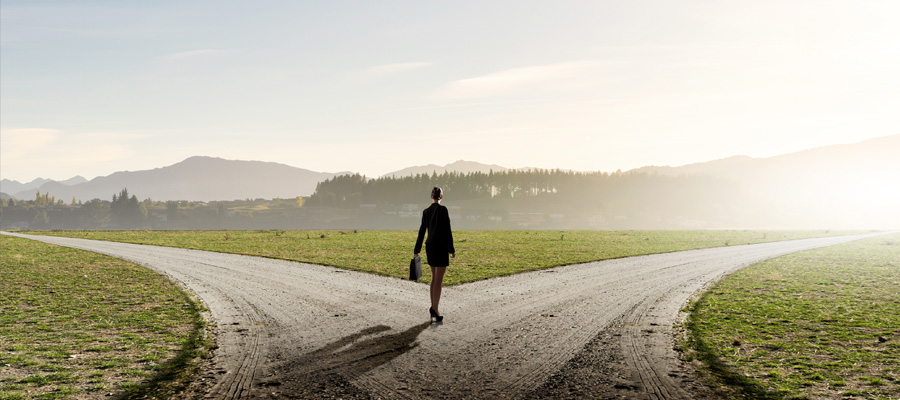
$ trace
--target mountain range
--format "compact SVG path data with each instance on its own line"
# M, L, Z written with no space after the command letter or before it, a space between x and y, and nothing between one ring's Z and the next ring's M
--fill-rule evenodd
M892 135L872 139L857 143L827 146L788 154L764 158L754 158L746 156L735 156L713 161L690 164L678 167L662 166L648 166L635 169L630 172L658 174L674 176L703 174L720 176L733 179L746 185L757 183L761 178L767 181L780 180L790 176L792 182L798 178L805 180L818 176L824 181L851 174L863 178L867 175L876 174L896 168L900 165L900 135ZM900 180L900 175L894 175L895 179Z
M445 172L457 172L465 174L477 172L487 173L491 171L498 172L505 171L509 169L498 165L491 165L468 161L461 160L442 166L431 164L423 166L415 166L402 169L382 175L382 177L400 177L435 173L439 175Z
M900 201L900 135L891 135L852 144L835 145L766 158L739 156L681 166L648 166L625 172L665 175L716 175L737 181L747 194L765 200L789 196L796 207L808 207L809 202L837 205L841 203L866 204ZM18 199L31 199L39 191L67 201L72 198L85 201L95 198L106 199L126 188L139 199L204 201L255 198L289 198L312 195L318 182L351 172L330 173L313 171L272 162L228 160L218 158L196 156L170 166L149 170L118 172L88 181L79 176L65 181L37 180L25 184L4 179L0 183L0 192ZM461 160L442 166L433 164L411 167L388 173L382 176L404 176L452 171L461 173L503 171L510 169L502 166Z
M11 196L18 199L33 199L36 192L47 193L67 202L72 198L83 201L99 198L107 200L125 188L139 199L204 201L267 198L289 198L312 195L318 182L349 172L329 173L312 171L272 162L228 160L211 157L195 156L169 166L149 170L116 172L110 175L96 178L89 181L74 179L75 184L68 184L72 179L63 182L49 181L41 183L39 187L16 192ZM16 187L23 184L14 181L2 180L0 190L8 194L7 187Z
M900 138L900 134L871 139L853 144L835 145L766 158L736 157L675 167L643 167L632 171L663 175L712 175L724 177L736 183L743 200L759 205L754 219L764 226L773 227L771 221L779 221L780 227L845 226L900 226Z
M56 182L70 186L89 181L80 175L63 181L56 181L49 179L39 178L27 183L23 183L13 180L4 179L0 180L0 188L3 193L17 193L29 190L38 189L45 183Z

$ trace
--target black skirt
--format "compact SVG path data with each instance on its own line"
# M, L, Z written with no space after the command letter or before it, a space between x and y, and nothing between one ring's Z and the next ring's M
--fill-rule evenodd
M439 246L435 246L425 243L425 249L427 260L427 265L434 267L445 267L449 266L449 252L446 248Z

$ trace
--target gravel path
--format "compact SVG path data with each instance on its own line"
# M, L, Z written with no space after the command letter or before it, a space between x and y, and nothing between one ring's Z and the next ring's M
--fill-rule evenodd
M704 286L738 269L779 255L847 242L872 235L812 239L677 252L560 267L444 288L440 310L446 317L443 324L428 323L428 285L396 279L302 263L191 250L67 238L14 235L105 254L147 266L184 285L204 302L214 323L217 348L208 368L187 397L226 399L267 398L515 398L596 398L693 399L707 396L681 364L673 348L678 311Z

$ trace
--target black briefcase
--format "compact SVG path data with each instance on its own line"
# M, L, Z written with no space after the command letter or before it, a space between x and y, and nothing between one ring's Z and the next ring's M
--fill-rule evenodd
M421 260L418 255L411 259L410 263L409 272L409 280L417 281L422 275Z

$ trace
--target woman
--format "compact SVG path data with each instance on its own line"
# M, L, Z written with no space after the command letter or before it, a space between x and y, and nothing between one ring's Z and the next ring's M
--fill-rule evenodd
M430 316L438 322L442 321L443 317L438 310L444 274L449 263L449 257L455 258L455 253L449 216L447 208L439 204L443 197L441 188L434 187L431 194L433 204L423 211L423 216L415 247L414 253L417 257L421 250L426 229L429 235L425 241L425 248L427 259L427 263L431 266L432 278L430 290L431 300Z

